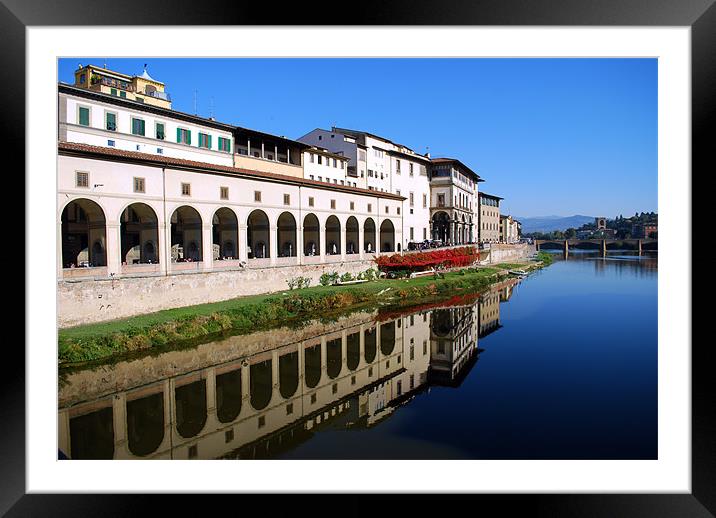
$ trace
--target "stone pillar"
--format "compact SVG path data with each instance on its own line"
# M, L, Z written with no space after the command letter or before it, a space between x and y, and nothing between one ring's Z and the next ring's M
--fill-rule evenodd
M202 255L203 269L209 270L213 268L213 225L210 223L202 223Z
M321 349L321 379L324 379L327 374L327 344L325 336L322 336L320 345Z
M115 458L117 458L117 453L123 451L128 452L127 438L126 433L126 393L119 393L112 398L112 406L114 437L114 442Z
M326 258L326 230L325 225L319 224L319 231L320 237L319 235L320 249L320 262L325 264Z
M205 379L206 389L207 422L215 417L216 413L216 381L215 368L213 367L207 370Z
M640 239L638 239L638 255L641 256L642 254L642 240Z
M162 441L162 445L167 443L171 444L171 437L173 423L172 408L172 386L169 379L166 379L162 384L162 388L164 411L164 437Z
M303 226L297 226L296 241L296 255L299 265L304 265L304 251L303 230Z
M238 241L239 239L238 248L239 260L244 261L248 261L247 238L247 225L244 223L240 223L238 230Z
M158 245L157 255L159 258L159 265L161 275L166 275L169 269L168 261L170 261L170 245L168 239L168 235L166 231L166 221L159 221L157 229L158 239L157 247Z
M564 243L564 252L565 256L567 256L569 252L569 245L568 240L565 240Z
M171 274L172 268L171 243L171 220L166 218L165 225L163 231L165 238L165 243L164 256L162 257L163 261L166 265L166 272Z
M114 274L118 276L121 272L121 263L120 258L121 254L120 237L120 224L117 222L106 222L106 257L107 261L108 275ZM92 246L91 242L88 246Z
M245 359L241 367L241 389L242 403L241 407L243 412L243 408L250 408L250 368L248 363Z
M56 247L57 253L57 279L61 279L63 277L62 248L62 224L60 218L57 225L57 249Z
M275 266L279 251L279 245L278 230L276 226L270 224L269 231L269 239L270 247L269 251L270 257L270 264Z
M347 238L347 231L345 223L341 225L340 237L341 235L341 249L340 251L341 259L344 263L346 260Z
M360 261L365 259L365 250L364 252L365 243L364 226L363 228L359 227L358 238L358 249L359 247L358 253Z
M605 256L606 256L607 252L606 240L604 238L602 241L602 255Z

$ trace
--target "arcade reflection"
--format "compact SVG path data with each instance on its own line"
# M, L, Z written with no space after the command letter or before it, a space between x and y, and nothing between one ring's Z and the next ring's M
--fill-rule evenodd
M403 312L357 312L330 324L318 323L301 331L282 329L235 337L202 345L191 351L173 351L112 365L67 373L60 389L59 428L59 449L71 459L159 459L274 458L290 450L326 428L363 428L375 426L431 386L459 387L479 358L478 340L500 328L500 303L509 300L517 280L511 278L481 296L464 297Z

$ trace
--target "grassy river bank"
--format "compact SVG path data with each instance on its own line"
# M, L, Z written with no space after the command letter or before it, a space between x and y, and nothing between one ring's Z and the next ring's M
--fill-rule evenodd
M505 278L509 269L535 269L551 263L551 257L543 252L537 262L507 263L481 268L469 268L448 272L437 278L431 275L410 279L380 279L360 284L348 285L318 286L263 295L243 297L220 302L179 308L118 320L61 329L58 333L58 360L61 365L109 358L136 351L168 346L224 333L237 334L256 331L319 315L324 316L378 304L403 305L431 298L449 297L459 293L480 291Z

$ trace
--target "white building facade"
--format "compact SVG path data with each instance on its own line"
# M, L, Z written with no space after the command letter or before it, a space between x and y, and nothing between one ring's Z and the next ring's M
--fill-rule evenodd
M311 146L321 146L348 159L346 181L356 181L358 186L372 191L393 193L406 198L403 217L403 240L399 251L405 250L411 241L415 242L429 239L430 207L429 209L430 187L428 175L430 159L413 151L409 148L386 139L366 132L333 127L330 131L318 128L297 139Z
M431 201L430 210L430 219L432 239L439 240L446 244L459 245L477 242L478 236L477 220L478 200L478 184L483 181L477 174L458 160L450 158L433 158L430 172Z

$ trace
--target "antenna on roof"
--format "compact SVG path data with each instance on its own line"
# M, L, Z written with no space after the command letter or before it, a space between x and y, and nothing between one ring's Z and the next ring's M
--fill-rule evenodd
M213 96L210 97L209 117L209 118L213 120Z
M105 56L104 61L104 68L106 71L107 67L107 60Z
M198 90L195 89L194 92L194 114L197 115L197 96Z

